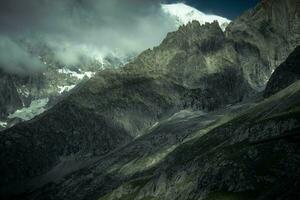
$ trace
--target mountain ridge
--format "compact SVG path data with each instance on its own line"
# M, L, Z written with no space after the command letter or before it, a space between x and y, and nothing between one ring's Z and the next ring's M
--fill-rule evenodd
M231 192L248 191L245 180L240 174L234 179L237 183L230 181L232 170L224 171L232 163L227 161L227 146L222 146L223 142L230 147L228 153L237 151L237 157L242 159L243 152L239 154L240 143L246 142L251 131L262 134L252 136L256 139L269 136L268 126L279 135L283 129L288 131L297 127L299 82L264 101L270 103L255 103L247 105L243 100L256 93L268 78L267 74L274 66L266 62L261 46L250 42L249 38L237 37L237 26L244 26L244 22L239 20L224 33L217 23L207 24L201 26L199 22L193 22L181 27L177 32L170 33L160 46L144 52L122 69L101 71L93 78L73 90L70 94L51 109L30 121L6 130L0 134L0 158L7 161L0 166L0 175L5 178L0 183L2 188L1 195L10 195L35 190L32 194L24 194L27 199L95 199L142 198L171 199L174 195L181 199L189 198L174 192L174 187L167 191L168 182L165 174L170 172L171 182L182 186L188 183L181 191L188 193L194 198L204 198L208 193L221 192L222 187ZM52 179L46 175L65 163L62 157L70 157L73 162L83 159L96 159L96 162L65 174L53 183ZM188 157L188 149L183 148L183 154L171 154L176 146L181 146L188 137L200 142L189 150L197 152ZM196 156L199 151L213 152L214 157L203 157L214 165L217 171L208 166L203 166ZM265 147L276 153L278 148L294 159L294 154L289 154L289 140L280 148L280 143ZM125 185L141 173L147 175L140 177L143 181L131 190L132 184ZM46 177L41 188L27 184L44 175ZM196 176L186 182L185 177L192 178L180 172L182 168ZM172 176L172 166L176 168L174 173L183 178L182 182L176 180L176 176ZM16 192L12 189L20 182L24 190ZM171 162L176 161L174 165L160 163L165 157ZM179 161L183 158L191 159L187 166ZM262 75L258 75L263 64L267 70ZM224 168L218 166L218 158L225 162ZM232 113L239 115L233 120L226 113ZM275 163L279 170L286 170L285 166L277 165L277 159ZM283 99L290 104L276 105ZM248 170L234 165L233 170ZM149 177L149 173L154 168L155 177ZM246 150L264 151L264 148L255 148ZM254 153L250 153L245 154L255 159ZM294 143L290 150L297 152ZM275 123L279 116L282 123ZM260 120L269 122L256 124ZM246 108L246 114L239 114ZM293 161L291 165L296 166L297 161ZM258 158L266 158L265 153ZM268 179L263 181L268 187ZM284 155L280 160L287 161ZM194 157L196 161L197 165L193 165ZM199 163L202 167L197 172ZM297 172L294 167L290 171ZM208 112L204 117L202 112ZM225 118L219 118L218 113ZM164 144L170 148L164 149ZM213 149L220 149L219 153ZM282 53L280 48L277 53ZM257 83L252 81L257 78ZM274 33L270 33L272 39ZM225 115L221 110L225 109ZM280 114L275 116L269 114Z

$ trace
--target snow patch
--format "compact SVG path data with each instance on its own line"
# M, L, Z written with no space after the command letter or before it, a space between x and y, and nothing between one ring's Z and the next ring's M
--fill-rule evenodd
M65 92L68 92L73 89L76 85L71 85L69 86L58 86L59 90L60 95L61 94Z
M18 95L19 94L21 96L28 98L30 94L29 90L25 87L27 86L23 86L19 88L17 88Z
M46 98L44 99L40 99L32 101L29 107L26 107L16 111L8 116L9 119L18 118L19 118L26 121L30 120L36 116L41 114L42 113L46 110L45 107L50 99Z
M0 121L0 127L6 128L7 124L7 122L4 122Z
M173 17L176 21L177 26L185 25L194 20L198 20L200 24L205 24L206 22L211 23L215 21L219 21L218 22L224 32L226 28L231 21L228 19L220 16L214 15L206 14L194 8L183 3L178 3L174 4L162 4L161 6L163 11L167 14Z
M155 122L151 127L150 130L154 129L155 128L159 125L159 122Z
M89 78L91 78L97 73L89 71L85 72L81 72L83 71L79 70L80 73L76 72L66 68L61 68L63 69L59 69L58 72L58 73L65 74L69 75L78 79L81 80L86 77Z

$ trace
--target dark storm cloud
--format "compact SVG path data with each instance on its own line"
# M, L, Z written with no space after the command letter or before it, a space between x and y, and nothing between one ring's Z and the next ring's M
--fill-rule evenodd
M175 26L170 18L162 13L159 0L65 0L13 0L5 1L1 0L0 11L0 39L4 45L0 46L1 55L5 48L9 48L12 54L14 50L20 52L13 58L24 66L28 65L27 69L35 69L38 65L38 59L32 59L33 63L23 62L25 56L27 61L30 57L24 48L17 48L19 45L14 42L16 38L25 38L34 41L43 41L55 52L57 59L67 64L74 64L78 62L78 57L83 54L87 54L91 56L102 56L115 50L122 54L127 52L132 53L138 52L158 44L167 32L174 30ZM7 66L8 60L1 57L0 58L0 66ZM14 65L10 65L10 71L14 71L13 67ZM25 51L21 55L20 51Z

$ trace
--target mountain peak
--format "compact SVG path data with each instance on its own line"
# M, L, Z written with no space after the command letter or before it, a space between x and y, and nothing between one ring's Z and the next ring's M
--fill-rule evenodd
M177 22L177 26L185 25L193 21L197 21L201 24L210 23L217 21L222 29L224 31L227 26L231 21L229 19L215 15L210 14L206 14L194 8L183 3L176 3L174 4L162 4L162 8L164 12L174 18Z

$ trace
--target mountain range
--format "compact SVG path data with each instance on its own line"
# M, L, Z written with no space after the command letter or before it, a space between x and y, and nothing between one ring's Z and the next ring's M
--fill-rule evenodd
M92 49L87 57L82 55L80 63L71 65L65 64L58 59L55 51L48 46L43 40L35 42L26 39L17 41L19 45L28 51L32 56L37 57L46 66L43 73L37 73L26 75L10 74L4 71L0 71L2 81L6 83L2 87L3 93L0 106L0 130L11 127L20 122L29 120L33 118L37 115L50 108L55 104L60 97L65 95L78 84L94 76L96 72L100 71L106 68L119 68L133 59L137 55L129 52L124 54L115 50L105 56L95 54ZM178 27L194 20L198 21L202 24L206 22L212 22L217 19L223 30L229 24L230 20L214 15L207 15L193 8L182 3L176 4L161 4L162 13L170 17L174 27ZM5 88L7 84L10 84L9 89ZM179 9L183 12L178 13Z
M123 67L117 69L109 68L99 71L91 78L81 83L67 94L55 100L48 110L28 121L20 123L0 133L0 157L2 161L0 165L0 195L5 199L70 199L74 200L92 199L99 200L132 199L176 199L180 200L197 199L263 199L298 199L300 184L299 119L300 93L299 70L300 22L300 3L296 0L270 0L262 2L233 21L224 30L217 21L203 24L198 21L193 21L179 27L177 31L169 33L159 46L146 50L131 60ZM22 104L22 99L12 97L17 96L13 77L6 75L0 93L6 94L6 98L0 98L1 103L16 105ZM11 110L9 106L3 109Z

